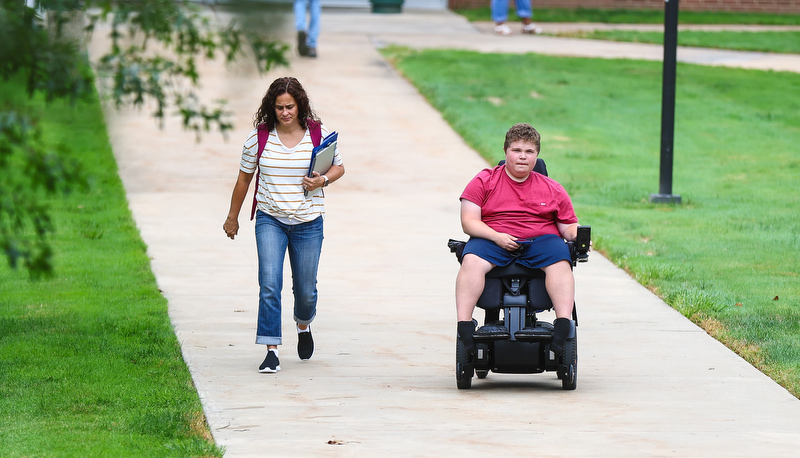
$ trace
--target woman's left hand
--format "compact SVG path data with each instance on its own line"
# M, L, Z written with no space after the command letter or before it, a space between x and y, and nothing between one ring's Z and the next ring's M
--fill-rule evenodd
M320 187L324 186L325 181L322 177L318 172L314 171L312 177L307 177L307 176L303 178L303 190L310 192Z

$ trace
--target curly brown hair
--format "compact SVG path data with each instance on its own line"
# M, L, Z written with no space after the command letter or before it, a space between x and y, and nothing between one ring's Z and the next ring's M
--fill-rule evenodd
M510 144L519 140L530 142L534 144L538 153L540 150L541 137L537 130L529 124L525 123L518 123L511 127L506 134L504 146L504 150L507 150Z
M307 93L299 81L293 77L282 77L276 79L270 86L262 99L260 106L254 117L254 127L258 128L259 125L266 124L267 128L271 131L277 123L277 118L275 110L275 104L278 96L287 93L291 95L297 104L298 110L298 119L303 129L307 128L307 121L310 120L321 122L312 108Z

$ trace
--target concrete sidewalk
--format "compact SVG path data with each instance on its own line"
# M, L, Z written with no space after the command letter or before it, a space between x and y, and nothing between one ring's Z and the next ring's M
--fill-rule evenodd
M279 69L261 78L246 64L233 69L205 65L203 71L206 96L228 98L236 128L229 142L208 134L200 145L174 121L162 132L144 111L108 112L109 130L134 217L147 244L156 278L169 302L170 314L214 435L230 456L433 456L515 454L553 456L640 455L717 456L790 456L800 448L800 401L673 310L597 253L576 270L580 329L578 390L566 393L553 373L530 375L490 374L486 380L475 380L472 390L456 390L454 375L454 281L458 265L445 246L448 238L461 236L458 197L467 181L486 165L411 86L384 61L374 47L388 43L529 51L566 42L543 37L500 38L486 34L452 13L407 11L400 15L373 15L363 11L325 10L318 60L293 59L291 69ZM222 231L244 139L264 91L273 78L287 74L299 77L327 126L339 132L346 176L326 190L328 213L320 272L318 317L312 326L318 349L307 363L297 360L289 283L284 289L284 341L280 374L257 373L265 348L254 345L257 302L256 258L252 225L242 211L240 237L231 242ZM287 24L286 40L292 40L291 26Z
M577 57L594 57L620 59L663 60L663 49L662 45L616 42L571 38L561 38L540 35L536 36L518 34L519 24L512 24L515 35L506 37L494 35L492 23L469 23L461 18L449 19L452 13L430 13L413 15L404 14L405 18L396 22L408 26L402 30L395 24L370 34L377 47L389 43L416 48L441 48L470 49L482 52L533 53ZM719 50L702 48L679 47L677 51L677 61L687 63L765 70L800 72L800 55ZM540 24L544 31L553 33L568 28L563 24L546 24ZM352 26L345 21L339 24L343 32ZM585 29L592 24L572 25L572 29ZM466 29L474 29L470 34Z
M484 43L472 48L495 52L533 52L543 54L582 57L622 58L661 61L663 57L663 46L659 44L643 44L542 36L533 37L519 34L519 25L513 29L516 35L508 37L493 36L494 23L479 22L473 25L485 36L490 35L495 39L491 45ZM677 47L677 61L686 63L765 70L800 72L800 55L754 52L733 51L705 48ZM581 23L577 24L543 23L541 27L546 34L596 30L630 30L663 32L663 25L636 25ZM678 30L724 31L729 30L754 32L761 31L800 31L800 26L698 25L681 25ZM408 46L421 46L411 41L404 41ZM505 41L510 39L514 40L510 44ZM454 47L460 45L451 43Z

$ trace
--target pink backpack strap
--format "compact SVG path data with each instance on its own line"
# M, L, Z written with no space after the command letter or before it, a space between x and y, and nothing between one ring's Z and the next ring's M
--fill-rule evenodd
M322 138L321 126L321 122L316 121L308 119L307 124L312 141L314 148L320 145Z
M260 124L257 129L258 139L258 146L256 162L257 166L256 173L256 181L253 201L250 220L253 220L256 212L257 204L257 196L259 187L260 163L260 158L264 150L270 134L266 124Z
M265 124L260 124L257 129L258 137L258 150L256 161L257 166L256 175L256 182L252 207L251 212L251 220L253 220L257 209L257 197L259 186L260 164L260 158L264 150L270 134L269 130ZM315 147L320 145L322 139L321 122L308 119L307 124L314 148Z

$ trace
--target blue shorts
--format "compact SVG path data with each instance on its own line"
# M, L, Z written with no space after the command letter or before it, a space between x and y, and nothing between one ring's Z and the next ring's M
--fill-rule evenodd
M520 265L531 268L539 268L551 265L562 260L571 261L569 250L567 245L561 237L551 234L537 237L530 242L522 244L520 249L512 252L504 249L489 240L480 238L470 238L463 249L463 255L471 253L497 266L506 266L515 261Z

